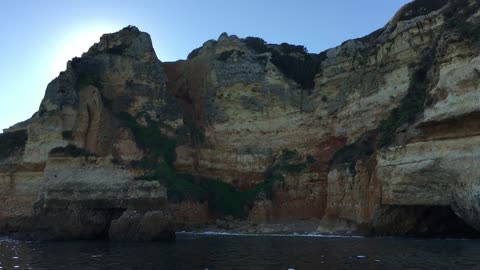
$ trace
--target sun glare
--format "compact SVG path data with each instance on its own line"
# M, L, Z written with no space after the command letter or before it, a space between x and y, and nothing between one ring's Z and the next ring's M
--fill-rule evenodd
M99 42L100 38L103 34L112 32L117 30L113 27L96 27L92 28L87 28L80 30L75 31L71 31L61 43L61 45L56 53L55 60L52 67L52 73L56 76L60 72L66 70L66 63L70 60L75 57L79 57L85 52L95 43Z

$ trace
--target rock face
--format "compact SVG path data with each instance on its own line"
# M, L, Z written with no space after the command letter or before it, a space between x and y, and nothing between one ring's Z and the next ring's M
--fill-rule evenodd
M7 130L0 137L0 223L3 232L27 232L37 238L83 238L106 237L118 240L146 240L171 239L174 229L191 229L212 226L217 229L268 232L316 231L322 233L473 236L480 232L480 174L477 169L480 134L479 116L480 54L478 49L480 16L479 1L417 1L403 7L385 27L363 38L348 41L337 47L318 54L307 53L303 46L269 44L258 38L241 38L224 34L192 52L186 60L164 64L156 58L149 36L132 26L105 36L84 55L69 62L66 71L49 84L38 113L30 119Z
M133 27L128 27L117 33L104 35L99 42L80 58L75 58L67 64L67 70L49 84L39 110L32 118L11 128L1 135L0 144L6 154L2 155L0 175L1 192L0 231L8 233L20 233L24 237L40 239L81 239L104 238L140 240L159 239L162 235L170 239L173 231L170 225L174 220L168 215L163 216L162 224L158 224L155 231L150 230L148 222L153 214L159 220L158 211L167 211L167 196L165 188L157 182L132 181L140 169L126 168L121 162L141 159L145 153L137 146L131 129L124 127L129 115L141 111L145 118L158 120L172 117L168 110L172 103L167 98L166 81L162 63L156 58L149 35ZM125 218L122 213L136 211L135 218L144 222L133 227L118 228ZM138 235L140 228L152 233L148 235Z

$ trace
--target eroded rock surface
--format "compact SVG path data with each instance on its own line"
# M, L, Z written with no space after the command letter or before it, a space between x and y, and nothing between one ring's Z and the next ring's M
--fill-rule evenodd
M216 228L249 232L318 232L322 233L473 236L480 228L480 196L478 168L480 103L477 98L480 83L479 28L479 1L415 1L406 5L381 29L365 37L349 41L319 54L309 53L302 46L269 44L258 38L241 38L225 33L192 52L186 60L165 64L157 59L148 35L132 26L105 36L84 55L69 62L66 71L49 84L39 112L30 119L7 130L0 138L0 215L3 231L72 232L73 238L104 237L120 240L151 240L170 238L174 229ZM26 227L33 218L40 218L40 229ZM61 225L54 221L63 217L68 221Z
M99 42L80 58L75 58L67 64L67 69L49 84L39 110L32 118L11 128L3 136L16 135L1 142L18 141L17 145L1 162L2 169L0 175L2 205L0 212L0 232L19 233L26 238L47 239L79 239L108 238L111 224L119 219L124 211L139 211L138 219L147 218L152 211L160 211L167 207L167 196L165 188L159 182L133 181L139 170L125 167L124 162L142 159L144 154L135 142L134 134L123 122L130 121L129 116L142 112L144 119L176 118L167 113L171 104L168 100L165 84L166 80L162 63L157 59L148 34L141 32L136 27L128 27L117 33L104 35ZM172 220L170 216L164 215L164 226L159 224L149 239L146 235L139 236L124 229L122 238L113 233L114 239L129 240L159 239L163 236L170 238L172 229L166 225ZM23 140L21 132L26 133L27 140Z

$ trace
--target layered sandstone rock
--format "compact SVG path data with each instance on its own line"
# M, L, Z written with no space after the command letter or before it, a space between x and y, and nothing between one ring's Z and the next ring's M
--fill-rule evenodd
M417 1L407 5L383 28L363 38L352 40L319 54L309 54L301 46L268 44L260 39L223 34L216 40L208 41L182 61L164 64L156 58L149 36L132 26L105 36L84 55L69 62L67 69L49 85L39 111L32 119L8 129L1 141L19 141L1 158L0 216L10 231L26 231L21 226L27 219L67 216L80 225L67 230L87 233L74 235L110 235L111 239L161 239L175 227L184 229L218 225L233 230L268 232L311 230L324 233L346 233L420 235L469 235L480 229L477 143L480 127L477 123L480 105L477 96L480 80L480 57L477 47L480 3L476 1ZM58 228L47 223L41 229Z
M126 168L122 165L124 161L139 160L145 155L136 144L131 130L123 127L117 116L121 113L135 115L139 112L152 119L171 118L166 112L171 104L168 99L165 84L166 80L161 62L156 58L149 35L133 27L128 27L117 33L104 35L99 42L80 58L75 58L67 64L67 69L49 84L39 110L31 119L6 130L5 134L25 132L28 139L21 142L9 156L1 161L2 204L0 218L1 231L27 233L27 237L46 239L68 239L108 237L111 223L119 224L123 211L139 211L138 219L149 216L151 212L166 208L167 200L166 189L157 182L133 181L138 171ZM171 217L166 214L163 225L158 225L156 234L152 233L150 240L173 233L170 225ZM113 239L149 240L147 235L137 236L124 228L120 233L110 233Z

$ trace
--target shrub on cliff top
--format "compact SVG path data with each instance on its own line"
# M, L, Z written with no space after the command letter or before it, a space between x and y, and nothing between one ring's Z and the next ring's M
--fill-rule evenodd
M96 75L91 72L84 71L79 73L76 82L76 87L77 91L82 88L89 86L93 86L99 89L103 88L97 77L97 75Z
M291 79L299 84L301 88L306 90L313 89L315 84L314 79L318 71L320 66L320 62L316 55L313 55L305 53L300 56L298 55L286 54L282 54L274 52L271 60L273 64L279 68L286 77Z
M269 51L267 45L266 41L260 38L256 37L246 37L244 40L246 46L253 50L257 53L264 53Z
M102 71L102 64L96 59L89 57L76 57L72 59L70 64L72 69L75 71L76 79L75 83L75 87L77 91L84 87L89 86L89 85L94 86L99 89L103 88L100 78Z
M243 40L247 47L258 53L270 52L272 55L271 61L286 77L291 79L300 85L302 89L313 89L314 85L314 79L319 70L321 62L324 58L324 55L309 54L306 48L300 45L292 45L287 43L283 43L279 45L268 45L263 39L254 37L248 37Z
M446 28L458 32L462 38L469 40L473 42L478 42L480 39L480 29L476 23L469 22L468 19L469 17L477 12L480 7L480 1L475 1L472 6L468 0L456 0L450 2L447 8L445 9L443 14L446 19Z
M238 56L241 56L245 54L243 51L235 50L228 50L223 52L218 56L217 60L221 61L225 61L229 59L234 53L237 53Z
M430 13L439 9L446 5L448 2L448 0L417 0L415 1L411 1L413 2L407 4L402 11L401 17L399 19L400 21L413 19L413 18Z
M227 50L229 51L225 51L221 53L217 59L220 61L225 61L236 51L234 50Z
M300 45L295 45L289 44L284 42L279 45L281 51L285 54L307 54L308 52L308 51L304 46Z
M199 55L200 52L202 48L200 47L201 48L197 48L193 50L193 51L188 54L187 59L189 60L194 58Z
M110 48L107 48L105 51L107 54L120 55L124 54L125 50L129 47L128 46L124 44L119 44L121 45L117 45Z
M25 130L20 130L22 131L8 132L0 134L0 160L2 160L9 157L10 156L17 150L24 148L27 140L28 138L27 131Z

